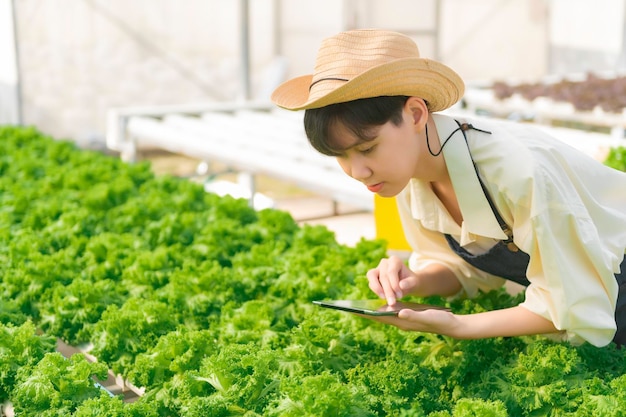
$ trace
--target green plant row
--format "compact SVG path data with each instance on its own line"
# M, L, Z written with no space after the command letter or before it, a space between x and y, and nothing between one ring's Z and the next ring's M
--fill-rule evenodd
M619 147L614 147L610 149L605 161L603 162L607 165L618 170L626 172L626 147L622 146L617 146Z
M353 247L341 245L325 226L299 226L288 213L277 210L253 211L245 201L206 193L199 184L168 176L155 177L148 163L126 164L113 157L78 149L71 143L50 138L32 128L0 127L0 403L11 401L17 415L58 416L433 416L618 416L626 407L626 353L613 347L571 346L533 337L461 341L429 334L407 333L348 314L319 308L310 301L327 298L371 298L365 274L386 252L384 241L363 240ZM501 290L470 300L418 300L447 306L462 314L515 305L521 300ZM131 404L94 386L93 377L103 378L109 368L146 392ZM89 344L98 362L90 363L79 353L66 360L54 348L57 337L73 345Z

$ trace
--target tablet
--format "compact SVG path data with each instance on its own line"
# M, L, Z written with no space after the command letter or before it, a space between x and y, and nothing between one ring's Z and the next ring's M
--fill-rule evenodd
M323 307L367 315L380 316L392 316L397 315L400 310L405 309L411 309L417 311L421 311L429 309L435 309L449 311L451 310L445 307L418 303L397 301L393 306L389 306L384 299L369 299L367 300L321 300L313 301L314 304L319 305Z

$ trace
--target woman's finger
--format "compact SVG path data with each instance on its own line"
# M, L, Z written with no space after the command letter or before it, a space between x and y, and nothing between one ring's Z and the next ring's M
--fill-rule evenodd
M385 293L379 279L379 268L375 268L368 271L366 275L369 283L369 287L373 292L379 296L379 298L385 299Z

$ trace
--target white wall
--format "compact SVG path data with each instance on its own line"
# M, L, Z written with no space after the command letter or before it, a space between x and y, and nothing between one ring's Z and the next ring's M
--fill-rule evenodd
M181 104L242 98L240 0L18 0L16 5L23 120L54 136L72 138L81 144L104 143L106 111L113 107L142 105ZM565 63L558 71L569 72L580 60L580 51L615 58L623 45L623 0L400 0L249 0L249 30L252 97L269 97L268 71L279 54L287 59L286 73L274 72L274 81L311 72L321 39L340 31L355 28L378 27L404 32L415 39L423 56L438 59L451 66L468 82L499 79L539 79L555 68L555 54ZM592 65L601 65L603 60L591 59ZM1 33L7 28L0 23Z
M625 35L624 29L625 9L624 0L552 0L550 18L551 62L549 72L558 74L565 72L612 71L624 69L626 62L624 39Z
M622 47L622 27L624 16L624 0L595 0L591 2L587 0L552 0L550 27L551 42L556 45L589 50L596 49L614 53L618 53ZM568 15L567 19L560 18Z
M311 72L314 65L316 51L322 39L344 29L345 25L345 9L344 2L335 0L281 0L280 20L278 24L279 40L279 53L288 58L288 77Z
M18 73L17 58L15 48L13 17L13 9L11 0L0 0L0 58L0 95L0 124L20 124L19 87L18 82L19 80Z
M467 81L517 77L538 78L546 73L548 62L547 18L548 0L361 0L333 1L285 0L281 31L284 46L283 51L290 59L289 76L308 73L312 70L316 52L321 40L325 37L345 29L376 27L400 31L412 37L418 44L422 56L440 60L454 68ZM314 17L319 15L319 9L325 11L330 18L322 24Z
M56 137L69 137L83 144L103 140L106 112L111 107L136 105L173 104L236 99L241 97L241 75L240 2L217 0L93 0L19 0L16 4L25 124L33 124ZM272 0L253 0L250 12L251 65L261 68L268 63L273 55L271 38L273 25Z
M535 79L544 75L547 68L547 0L445 0L442 7L441 48L441 59L457 70L464 79L472 81L515 78Z

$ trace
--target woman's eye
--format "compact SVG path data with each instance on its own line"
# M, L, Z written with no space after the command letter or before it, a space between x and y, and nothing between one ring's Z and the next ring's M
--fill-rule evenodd
M375 145L370 147L362 149L359 151L363 154L368 154L372 152L375 148L376 147Z

